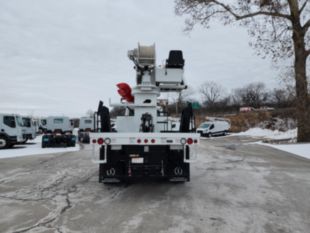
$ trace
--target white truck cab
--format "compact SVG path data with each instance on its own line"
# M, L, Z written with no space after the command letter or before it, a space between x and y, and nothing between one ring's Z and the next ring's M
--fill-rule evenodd
M93 132L93 131L95 127L94 122L94 118L92 117L81 117L79 120L79 127L78 136L78 140L83 143L90 143L90 141L89 132Z
M93 117L81 117L79 123L79 129L85 131L90 131L94 130L94 121Z
M211 119L200 124L200 125L195 132L200 133L201 136L207 136L207 137L219 135L226 135L228 132L230 128L230 122L221 118L214 118L216 119Z
M15 145L15 144L22 143L24 139L23 136L24 132L22 118L19 116L15 114L4 114L0 113L0 149L7 148L9 148Z
M23 128L24 126L25 131L23 136L25 141L34 139L36 136L36 127L32 118L30 117L23 116L22 118L23 124Z

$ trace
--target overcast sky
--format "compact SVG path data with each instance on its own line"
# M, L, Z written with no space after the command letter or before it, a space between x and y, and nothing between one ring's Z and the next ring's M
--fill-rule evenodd
M204 81L216 81L228 89L240 87L252 81L263 81L270 87L274 87L277 83L278 71L274 70L270 60L264 60L256 56L254 50L248 46L249 38L243 27L214 25L211 29L196 27L189 35L183 32L185 19L174 14L174 0L63 0L59 1L51 0L0 0L0 112L15 112L25 114L44 115L57 115L80 116L85 114L88 109L96 109L100 98L107 103L110 97L114 103L119 101L115 84L119 82L127 82L133 86L135 79L135 75L132 62L127 58L127 50L135 48L138 42L148 45L156 42L157 64L161 64L168 56L168 51L172 49L182 49L186 62L185 71L187 84L197 89Z

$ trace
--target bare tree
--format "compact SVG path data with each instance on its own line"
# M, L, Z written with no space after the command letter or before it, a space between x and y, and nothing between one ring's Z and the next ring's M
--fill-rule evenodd
M277 107L288 107L293 106L293 104L295 99L287 89L281 88L275 88L272 93L272 97L271 95L272 100Z
M273 90L272 97L272 101L275 102L278 107L284 107L293 106L294 103L296 99L296 90L294 76L294 71L293 67L288 67L281 73L278 87Z
M201 93L203 101L203 105L204 104L208 106L214 106L216 102L218 102L221 98L223 94L224 90L221 85L218 84L212 81L208 81L210 82L206 82L200 87L199 92Z
M175 110L176 114L180 114L178 113L181 112L182 108L186 106L186 102L195 102L194 91L194 89L190 86L189 86L184 90L182 91L177 93L176 98L173 99L173 105L175 105Z
M236 88L238 89L234 89L231 91L230 98L230 102L232 106L240 107L242 104L242 99L240 95L239 90L241 88Z
M298 130L298 135L297 139L299 142L306 141L310 141L310 101L308 89L306 69L307 59L310 53L310 35L309 31L310 25L310 0L232 0L228 1L220 0L176 0L176 13L180 15L185 14L191 16L186 21L188 29L192 29L195 24L199 23L205 26L209 26L210 20L216 18L220 20L225 24L237 21L243 26L247 26L249 33L254 39L250 44L263 56L270 55L275 59L294 57L294 74L296 86L297 108Z
M235 94L240 101L241 99L242 104L253 107L257 108L263 105L266 101L268 97L268 92L266 91L265 84L260 82L256 83L253 83L249 84L242 88L240 88L235 90Z

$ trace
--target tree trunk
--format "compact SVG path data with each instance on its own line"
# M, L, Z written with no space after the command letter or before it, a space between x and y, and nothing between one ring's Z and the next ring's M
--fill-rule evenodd
M297 122L298 127L297 142L310 142L310 101L309 97L307 80L306 73L306 63L307 57L304 40L304 34L301 29L300 25L294 25L293 37L295 54L294 68L295 70L296 92L297 100Z

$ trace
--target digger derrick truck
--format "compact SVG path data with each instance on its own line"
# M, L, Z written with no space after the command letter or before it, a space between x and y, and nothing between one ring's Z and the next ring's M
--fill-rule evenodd
M172 182L181 182L190 181L190 164L191 156L196 146L199 142L199 134L194 133L193 114L190 102L182 112L179 131L169 129L169 116L157 103L157 99L162 92L179 92L187 88L183 81L184 66L184 61L182 51L178 50L171 51L165 65L161 67L156 67L155 45L149 46L142 46L138 44L138 48L128 51L128 57L135 63L136 77L136 86L132 89L127 83L121 83L117 84L118 92L122 97L120 103L110 104L111 107L122 107L126 108L125 115L116 117L114 133L112 132L110 125L109 109L100 102L98 110L95 114L94 120L95 126L95 132L90 133L90 138L92 146L92 150L93 162L99 164L99 182L106 183L113 183L144 178L159 178L168 180Z

